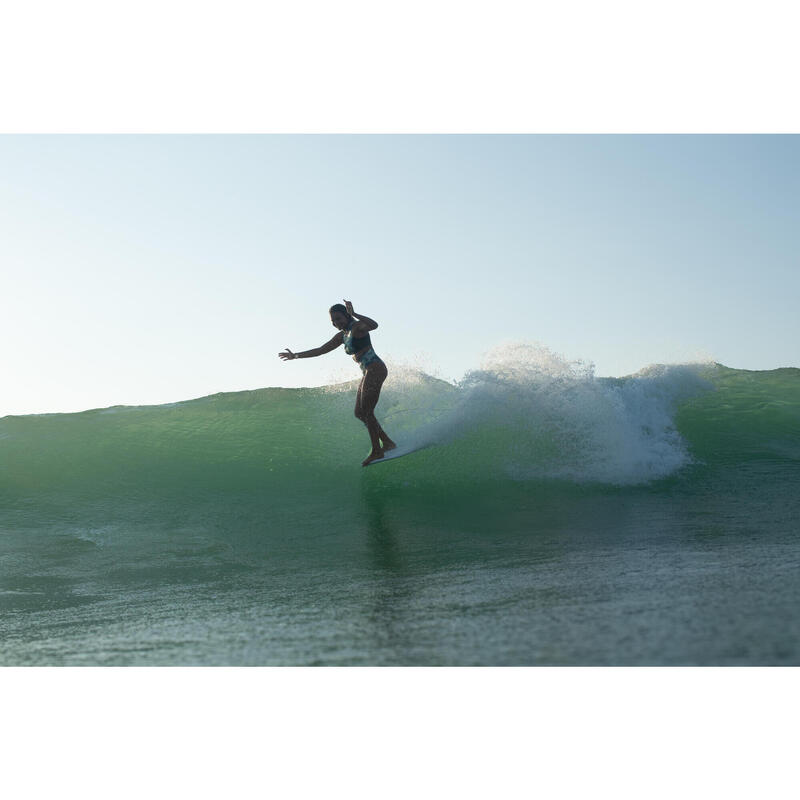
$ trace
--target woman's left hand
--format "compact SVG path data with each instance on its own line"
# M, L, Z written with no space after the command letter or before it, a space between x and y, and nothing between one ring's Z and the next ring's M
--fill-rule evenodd
M354 315L354 311L352 303L350 300L344 300L345 307L348 314L352 316Z

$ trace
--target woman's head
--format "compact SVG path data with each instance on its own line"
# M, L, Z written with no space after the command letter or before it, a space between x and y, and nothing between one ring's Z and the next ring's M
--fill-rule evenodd
M348 313L344 305L340 304L334 304L329 310L331 321L334 327L341 330L345 330L353 319Z

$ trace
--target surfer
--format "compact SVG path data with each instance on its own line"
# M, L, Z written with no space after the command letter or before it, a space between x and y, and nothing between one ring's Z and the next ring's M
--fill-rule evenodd
M366 425L373 449L361 465L366 466L371 462L384 457L385 451L393 449L397 446L383 430L375 417L374 410L378 402L382 385L388 374L387 366L377 355L372 347L369 332L376 329L378 325L374 320L354 312L352 302L346 299L343 304L335 304L329 310L332 325L340 331L327 342L318 348L295 353L288 349L278 354L282 361L315 357L329 352L344 344L345 350L360 365L362 377L356 396L355 416Z

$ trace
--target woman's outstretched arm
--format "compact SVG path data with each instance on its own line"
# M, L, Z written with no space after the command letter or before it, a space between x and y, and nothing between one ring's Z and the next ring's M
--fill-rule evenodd
M343 343L343 334L341 331L321 347L305 351L294 353L287 348L285 351L279 353L278 356L283 360L291 360L299 358L309 358L319 356L329 352L335 349Z

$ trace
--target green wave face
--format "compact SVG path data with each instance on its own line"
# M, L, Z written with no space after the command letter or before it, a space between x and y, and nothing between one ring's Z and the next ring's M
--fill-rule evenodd
M363 469L359 464L370 448L365 428L352 414L356 383L312 389L266 389L217 395L165 406L108 408L77 413L3 418L0 427L0 664L272 664L797 663L798 653L786 632L796 619L797 577L785 568L796 552L797 482L800 460L800 369L748 372L715 365L657 366L621 379L596 378L589 365L565 362L546 352L514 348L495 357L454 385L411 371L392 368L376 414L399 444L421 448L399 459ZM757 620L759 630L742 633L742 620Z
M649 483L680 474L687 466L699 462L712 466L761 459L796 461L800 456L800 369L785 369L757 373L716 366L655 367L624 379L597 379L584 369L572 367L556 372L496 368L471 373L457 386L409 371L387 382L377 412L387 431L401 444L427 448L369 470L375 482L390 483L408 481L442 486L477 483L563 481L568 483L619 486ZM303 502L303 492L331 492L362 479L360 462L370 447L365 428L352 414L356 383L313 389L269 389L223 394L163 406L113 408L76 413L4 418L0 423L0 491L6 504L45 496L85 500L115 496L141 499L173 493L254 493Z
M758 372L730 369L721 365L704 370L714 389L683 404L676 415L678 428L689 443L693 454L709 464L744 463L755 460L793 463L800 460L800 369L788 368Z

